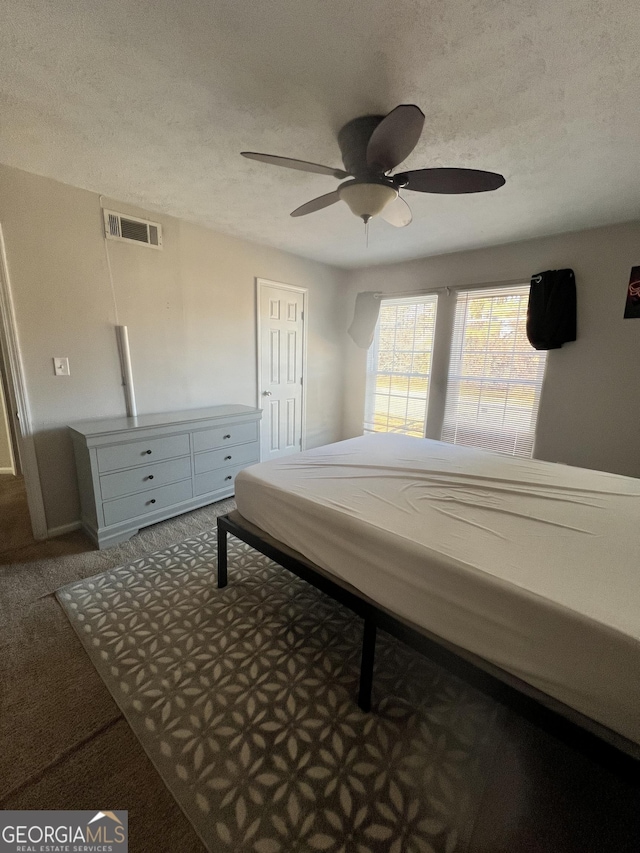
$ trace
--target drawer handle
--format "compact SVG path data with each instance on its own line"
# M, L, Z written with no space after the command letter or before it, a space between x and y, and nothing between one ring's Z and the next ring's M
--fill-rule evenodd
M225 477L225 480L232 480L232 475L227 475L229 476Z
M148 455L151 455L152 454L152 450L150 449L149 449L144 452Z
M224 457L224 461L228 461L232 459L232 456L230 455Z
M152 499L147 503L151 504L155 504L156 503L156 499Z
M223 436L223 439L230 439L231 437L231 435L229 434Z
M151 480L155 479L154 478L154 475L148 475L146 479Z

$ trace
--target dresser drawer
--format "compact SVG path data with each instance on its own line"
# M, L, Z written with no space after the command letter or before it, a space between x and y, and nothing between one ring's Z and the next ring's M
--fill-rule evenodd
M251 443L200 453L195 456L195 473L198 474L214 470L220 468L234 466L242 464L245 465L253 462L257 462L259 458L259 446L257 442L251 442Z
M100 548L112 546L126 540L146 526L215 501L232 494L234 490L234 479L239 470L259 459L259 423L261 410L249 406L228 404L179 412L152 413L135 417L114 417L77 423L70 427L78 477L83 528ZM198 494L194 492L198 476Z
M180 434L154 439L142 440L98 448L97 453L98 468L101 473L135 466L189 454L190 450L188 434Z
M200 431L194 433L194 449L196 452L206 450L211 450L221 448L232 445L250 442L258 440L258 424L254 421L249 423L245 423L224 427L223 426L212 429Z
M106 526L116 524L123 521L154 512L160 509L177 504L192 497L192 483L190 478L181 482L115 500L104 502L103 507Z
M218 469L217 470L197 475L195 479L195 494L196 496L205 494L223 489L228 489L232 490L236 475L245 467L239 465L238 467Z
M156 488L191 477L191 468L190 457L186 456L176 459L172 459L160 463L145 465L127 470L101 476L100 481L101 495L104 500Z

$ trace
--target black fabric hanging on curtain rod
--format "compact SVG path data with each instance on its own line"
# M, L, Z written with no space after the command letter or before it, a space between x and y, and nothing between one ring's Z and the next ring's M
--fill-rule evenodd
M572 269L547 270L535 275L531 279L526 328L528 340L536 350L547 350L559 348L565 343L576 340L576 296L575 277Z

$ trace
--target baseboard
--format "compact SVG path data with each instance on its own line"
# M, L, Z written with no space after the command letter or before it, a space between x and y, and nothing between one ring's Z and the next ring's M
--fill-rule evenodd
M76 530L81 529L82 525L80 520L67 524L47 529L47 537L52 538L72 532Z
M8 474L15 475L15 470L11 467L0 467L0 474Z

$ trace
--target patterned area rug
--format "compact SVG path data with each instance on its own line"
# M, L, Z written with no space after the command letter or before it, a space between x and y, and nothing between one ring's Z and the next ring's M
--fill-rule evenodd
M465 851L482 790L483 770L491 759L498 710L495 704L385 634L379 635L374 682L374 710L364 715L356 704L362 624L349 611L231 536L229 542L229 586L219 591L215 586L216 532L208 532L130 564L64 587L56 593L86 650L163 779L210 851L389 853L455 853Z

